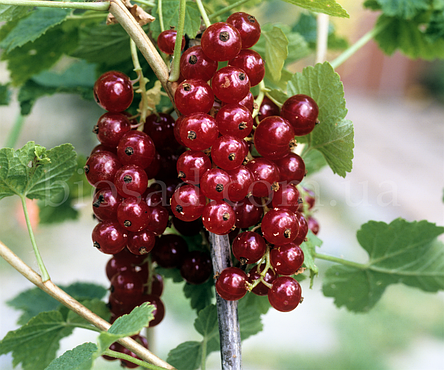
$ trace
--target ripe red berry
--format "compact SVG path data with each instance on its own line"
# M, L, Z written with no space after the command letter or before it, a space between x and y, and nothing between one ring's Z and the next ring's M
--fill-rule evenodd
M188 115L200 112L205 113L209 112L213 105L214 99L213 89L203 80L199 79L188 79L181 82L178 86L175 93L175 103L178 110L184 115Z
M229 233L234 226L236 220L234 211L231 206L222 200L213 200L206 205L203 211L202 216L202 220L203 224L207 231L211 232L218 235L224 235Z
M272 244L286 244L294 240L298 233L299 223L294 213L286 209L273 208L264 215L261 228L264 236L267 241Z
M250 81L251 87L258 85L263 79L265 75L265 64L259 53L253 50L244 49L233 59L229 61L229 65L237 67L243 70L247 74Z
M221 200L227 197L228 187L231 180L227 172L222 169L218 168L211 168L205 172L202 176L200 180L200 188L203 193L207 198L215 200Z
M235 211L236 221L235 226L238 228L248 228L258 223L263 214L263 207L260 198L253 197L249 197L237 202L233 204L233 210Z
M232 244L232 250L233 254L238 260L245 259L247 264L252 264L258 262L262 258L266 251L266 245L265 241L262 236L254 232L248 231L239 234L234 240Z
M242 69L232 66L228 66L222 68L215 73L212 79L212 88L215 96L224 103L237 103L246 97L250 89L250 82L247 74Z
M126 115L119 113L113 113L107 112L100 117L96 126L94 127L93 132L97 134L98 139L105 147L115 148L118 144L121 137L131 129L131 125Z
M314 128L318 118L319 110L317 103L310 97L302 94L298 94L287 99L282 106L280 115L284 118L288 120L293 127L296 135L301 136L309 134Z
M151 253L153 257L159 266L166 268L172 268L181 266L183 260L188 252L188 246L184 238L179 235L173 234L167 234L161 236L157 241L154 248Z
M99 189L95 192L92 205L93 205L93 213L100 221L116 219L117 215L117 210L118 206L123 198L118 195L115 186L107 187L108 188Z
M91 185L97 188L111 187L113 183L114 177L118 170L122 166L118 159L116 155L110 152L106 151L100 151L102 152L97 152L89 157L84 167L85 174L88 181Z
M224 299L229 301L233 301L238 300L245 296L247 292L246 281L247 283L247 276L245 272L240 269L236 267L228 267L221 272L217 280L215 285L217 293Z
M280 180L280 176L278 168L273 162L265 158L260 157L252 160L247 163L246 166L251 172L254 180L250 190L253 196L258 197L264 197L269 196L272 190L272 187L275 187Z
M181 265L180 270L181 275L186 282L192 284L201 284L208 280L211 275L212 271L212 266L210 257L209 253L198 251L190 251L185 257Z
M157 39L157 45L161 51L165 53L166 54L172 55L174 53L174 49L177 35L177 31L175 30L169 29L171 30L166 30L160 33ZM185 46L185 38L183 35L182 38L181 50L183 50Z
M201 178L206 171L210 169L212 165L211 161L207 155L200 151L190 151L192 150L183 152L178 160L176 165L178 176L181 180L187 183L196 185L199 184Z
M232 59L240 52L242 45L241 37L239 32L233 25L223 22L219 22L211 25L203 32L201 39L201 46L203 51L207 57L215 61L227 61Z
M117 219L120 225L122 226L127 230L133 232L140 232L148 226L148 218L149 208L147 204L139 197L127 197L120 203L117 209Z
M266 265L262 263L260 266L256 266L252 268L248 274L248 282L251 283L259 279ZM252 290L253 293L260 296L268 295L269 288L264 284L260 281ZM267 283L272 284L273 282L278 276L273 270L274 269L269 268L262 279Z
M280 108L272 101L266 96L265 96L259 109L258 117L260 122L261 121L270 116L276 116L280 115Z
M301 248L295 243L291 242L283 245L275 245L273 249L270 252L270 262L274 269L277 274L282 275L291 275L295 274L297 270L302 267L304 260L304 254Z
M146 133L138 131L132 130L123 135L117 146L117 155L120 162L124 165L137 165L144 169L148 167L153 160L156 153L156 149L153 141Z
M272 208L283 208L293 211L291 212L295 212L298 210L299 204L300 195L298 190L294 184L290 183L279 183L279 189L272 194Z
M296 280L291 277L287 276L279 276L273 283L271 288L268 293L268 299L272 307L279 311L283 312L287 312L291 311L297 307L301 300L301 296L302 292L299 284Z
M197 187L188 183L187 185L182 186L175 191L171 199L171 209L174 215L178 218L183 221L193 221L200 217L206 204L206 200L205 196L201 190Z
M147 134L151 138L155 145L157 151L162 154L165 154L169 152L175 151L179 149L180 145L175 138L174 132L175 126L175 119L171 115L159 112L155 113L157 114L152 114L147 117L145 121L143 132Z
M95 100L101 107L110 112L123 112L131 105L134 93L132 84L128 76L118 71L110 71L101 75L95 83L93 89Z
M185 51L181 56L180 65L180 69L181 73L185 79L201 79L207 81L211 79L216 71L218 67L218 62L211 59L207 57L203 51L201 46L193 46Z
M249 48L256 44L260 37L261 31L260 26L255 17L246 13L242 12L234 13L227 18L227 23L231 24L238 29L241 37L242 43L242 48L245 49Z
M150 252L153 248L155 244L156 238L155 234L147 229L142 231L128 234L128 242L127 247L130 252L136 255L144 255Z
M145 192L148 184L148 177L145 171L140 167L136 165L127 165L120 168L116 171L114 179L114 183L117 189L118 194L124 197L138 197Z
M236 137L242 139L246 137L251 133L253 126L253 119L251 113L248 108L244 106L239 103L235 103L231 104L227 104L221 107L216 116L216 120L219 130L222 135L231 135Z
M110 220L106 221L103 221L97 224L93 230L92 235L93 245L102 252L106 254L114 254L118 253L123 250L127 242L127 232L117 221Z
M302 158L297 154L291 152L285 156L274 161L278 168L280 173L280 181L288 182L289 183L293 183L296 185L300 183L304 177L306 173L306 169L305 164Z
M195 113L183 118L180 124L180 137L183 144L193 150L203 150L211 147L217 138L219 133L216 121L213 117L205 113Z
M236 202L241 201L247 196L251 186L253 182L253 177L250 170L245 166L242 165L232 170L228 170L227 172L230 177L230 182L228 186L228 192L225 196L229 201Z
M300 212L295 212L295 214L299 224L299 229L298 234L294 241L295 244L299 245L303 243L304 242L307 235L309 229L307 220L305 219L304 215Z
M218 138L213 144L211 150L211 156L214 164L225 170L232 170L239 167L243 162L248 153L248 148L246 144L243 140L230 135L225 135Z
M289 122L279 116L270 116L261 121L254 133L254 142L256 150L264 157L271 160L276 160L281 158L288 154L295 145L294 136L294 131Z

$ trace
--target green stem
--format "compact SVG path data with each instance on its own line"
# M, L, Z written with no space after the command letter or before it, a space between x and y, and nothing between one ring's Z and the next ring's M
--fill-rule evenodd
M59 8L67 8L89 10L104 11L108 11L110 5L110 1L104 2L74 2L52 1L28 0L0 0L0 5L30 6L46 7Z
M202 343L202 351L201 366L201 370L206 370L206 366L207 350L207 341L205 338Z
M12 129L9 134L5 143L4 146L9 148L13 148L16 144L22 129L24 123L25 117L19 113L15 121L14 122Z
M148 101L146 91L146 83L141 66L139 61L138 54L138 50L134 41L130 38L130 47L134 70L137 73L139 81L139 87L138 91L141 95L141 100L139 108L140 112L140 116L139 123L141 124L138 128L139 131L143 131L143 127L146 120L148 108Z
M158 7L157 11L159 19L159 21L161 32L165 31L163 19L162 0L158 0Z
M196 0L196 3L197 5L203 20L207 28L211 25L211 22L206 12L203 4L201 0Z
M216 12L211 14L209 17L209 19L213 19L231 10L232 9L237 7L245 3L250 0L241 0L228 6Z
M41 256L38 248L36 242L32 228L26 203L26 197L22 195L19 197L21 198L22 206L30 239L31 241L38 264L42 277L42 281L44 282L50 280L50 277L43 262L43 260Z
M148 7L154 7L155 5L155 3L149 1L143 0L134 0L134 2L139 3Z
M262 104L266 89L265 84L262 80L259 84L259 93L257 97L254 102L255 106L255 107L252 114L253 119L258 115L261 104Z
M154 365L140 360L129 355L123 354L123 353L107 349L103 354L112 357L128 361L145 368L153 370L165 370L165 368Z
M340 55L330 63L333 68L336 69L356 52L365 45L383 30L387 25L387 23L381 23L368 32L364 35L356 42L347 49Z
M361 269L366 269L369 267L366 265L362 264L342 259L342 258L327 255L318 253L314 253L314 257L332 262L340 263L340 264Z
M179 15L177 31L176 40L173 57L172 70L169 79L170 83L178 80L180 76L180 64L181 50L183 33L185 21L186 0L180 0L179 7Z
M91 325L86 324L72 323L68 323L68 325L67 326L84 329L94 331L100 333L104 332L100 329Z

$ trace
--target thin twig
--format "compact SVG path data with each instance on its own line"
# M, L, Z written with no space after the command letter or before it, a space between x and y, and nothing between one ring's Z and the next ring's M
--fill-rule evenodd
M320 12L317 16L317 35L316 54L315 63L323 63L326 59L327 50L328 44L328 36L329 16Z

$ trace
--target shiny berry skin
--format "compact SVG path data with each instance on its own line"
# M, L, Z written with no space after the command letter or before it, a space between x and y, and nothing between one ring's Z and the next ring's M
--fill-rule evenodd
M110 188L99 189L95 192L92 205L94 215L101 221L108 220L116 219L117 215L117 209L119 205L123 198L118 195L115 186L111 186Z
M136 271L136 266L142 263L140 256L135 255L131 253L125 248L120 252L113 255L108 261L105 268L106 274L108 279L111 280L113 276L120 272L128 270L132 270Z
M93 245L102 252L106 254L116 254L120 252L125 248L127 241L127 232L117 221L110 220L106 221L103 221L97 224L92 231L92 235Z
M220 297L228 301L233 301L238 300L245 296L247 292L247 288L246 284L247 280L247 276L244 271L236 267L228 267L223 270L220 274L215 284L216 290Z
M261 227L264 238L271 244L286 244L293 241L296 237L298 233L299 223L294 213L288 210L274 208L266 213L263 218Z
M283 312L287 312L291 311L297 307L301 300L302 291L300 286L298 282L291 277L287 276L279 276L273 283L271 288L268 293L268 299L272 307L279 311Z
M133 87L129 77L122 73L117 71L110 71L101 75L95 83L93 89L94 97L98 105L109 112L124 112L131 104L134 96Z
M160 50L164 53L170 55L174 54L174 50L177 34L177 30L173 30L169 29L171 30L166 30L160 33L157 39L157 45ZM185 46L185 38L186 37L182 36L182 41L181 50L183 50Z
M254 97L252 93L250 91L245 98L238 102L238 104L239 104L246 107L250 112L251 113L253 113L254 109Z
M155 234L147 229L142 231L128 234L128 242L127 247L130 252L136 255L144 255L150 252L153 248L155 244L156 238Z
M287 209L295 213L298 210L299 204L300 195L298 190L294 184L290 183L284 183L279 183L279 189L273 192L272 197L272 208L282 208Z
M248 108L244 106L239 103L235 103L231 104L227 104L221 107L216 116L216 120L219 130L222 135L231 135L236 137L242 139L246 137L251 133L253 126L253 119L251 113Z
M236 219L235 226L239 228L248 228L258 223L263 214L263 207L260 198L253 197L249 197L237 202L232 205L234 211Z
M120 168L116 172L114 179L114 183L117 189L118 194L124 197L128 197L133 196L138 197L143 194L147 187L148 183L148 177L145 171L141 167L134 165L127 165Z
M285 156L281 158L273 161L278 167L280 174L280 181L291 183L296 185L300 183L304 177L306 173L306 169L305 164L302 158L298 154L290 153Z
M263 79L265 75L265 64L259 53L253 50L244 49L233 59L229 61L229 65L237 67L243 70L247 74L250 81L251 87L258 85Z
M175 119L171 115L159 112L156 114L152 114L147 117L145 121L143 132L147 134L152 140L155 145L158 152L162 154L171 151L175 151L179 149L180 145L175 138L174 132L175 126Z
M106 151L100 151L102 152L97 152L89 157L84 167L85 174L88 181L93 187L99 188L110 187L112 184L116 173L122 166L116 155L110 152Z
M271 192L273 187L280 181L280 174L277 166L271 161L265 158L259 157L261 158L256 158L248 162L245 166L251 171L254 180L250 190L253 196L258 197L262 197L269 196Z
M180 267L181 264L188 252L188 246L184 238L178 235L174 234L167 234L161 236L157 241L151 253L153 257L159 266L166 268Z
M224 103L237 103L246 97L250 89L250 82L247 74L242 69L231 66L220 68L213 76L211 85L215 96Z
M210 257L209 253L198 251L190 251L185 257L182 263L180 268L180 272L182 277L187 283L194 284L201 284L208 280L211 275L212 271L212 266Z
M203 80L199 79L188 79L181 82L178 86L175 93L175 104L180 113L187 115L200 112L205 113L209 112L213 105L214 99L213 89Z
M242 49L246 49L251 47L256 44L260 37L261 29L259 24L255 17L246 13L242 12L234 13L227 18L227 22L237 28L240 34L242 42Z
M226 195L227 199L233 202L237 202L243 200L247 195L253 182L253 177L250 170L246 166L241 165L235 169L226 171L230 177L230 182L228 186L228 192Z
M132 130L123 135L118 144L117 149L117 155L120 162L124 165L137 165L144 169L148 167L153 160L156 153L156 149L153 140L148 135L143 132Z
M211 147L218 137L219 133L216 121L212 116L204 113L194 113L183 118L180 124L180 130L179 132L181 140L185 146L193 150L203 150Z
M272 101L266 96L265 96L259 109L258 117L260 122L261 121L270 116L276 116L280 115L280 108Z
M107 112L100 117L96 126L94 127L93 132L97 134L97 138L103 145L107 147L114 148L118 145L119 141L124 134L131 130L131 125L129 120L125 114L119 113L113 113Z
M317 103L310 97L302 94L298 94L287 99L282 106L280 114L283 118L287 119L293 127L296 135L301 136L309 134L314 128L318 118L319 110Z
M299 229L298 234L294 241L293 242L298 245L302 244L304 242L307 235L309 229L307 220L305 219L304 215L300 212L295 212L295 214L299 224Z
M294 131L291 125L284 119L279 116L270 116L261 121L254 133L254 142L256 150L264 157L271 160L276 160L281 158L288 154L295 145L294 136Z
M248 148L244 141L233 136L229 135L225 135L219 137L213 144L211 150L211 157L214 164L225 170L232 170L239 167L243 162L248 153Z
M211 59L207 57L203 51L201 46L193 46L185 51L182 55L180 61L180 69L181 73L185 79L195 79L195 78L207 81L211 79L216 71L218 67L218 62Z
M304 254L301 248L297 245L292 242L282 245L275 245L273 249L270 252L270 262L274 269L277 274L282 275L291 275L295 274L297 270L301 268L304 261Z
M206 204L206 200L205 196L201 190L197 187L188 183L187 185L182 186L175 191L171 199L171 209L174 215L178 218L183 221L193 221L200 217Z
M228 186L231 181L231 179L227 172L222 169L218 168L211 168L205 172L202 176L200 180L200 188L203 193L207 198L215 200L220 200L226 197L228 190Z
M143 286L143 282L139 274L132 270L127 270L119 273L113 276L111 280L111 286L110 290L113 296L116 300L123 301L129 301L133 300L133 297L140 296L143 294L144 287Z
M132 197L128 197L123 200L119 205L117 209L117 219L120 225L129 231L134 232L140 232L148 226L148 216L149 208L147 204L140 198Z
M265 264L261 264L259 268L260 273L258 270L258 266L253 267L248 274L248 282L251 283L260 278L261 273L265 269ZM268 294L269 288L260 281L251 291L256 295L263 296ZM277 277L278 276L272 269L268 269L263 278L267 283L272 284Z
M233 59L240 51L242 46L242 42L239 31L233 26L224 22L219 22L211 25L203 32L201 39L201 47L206 56L212 60L217 61L227 61Z
M160 205L155 206L150 206L149 209L148 224L147 229L151 231L156 235L162 235L168 225L169 217L169 212L166 207Z
M202 215L202 219L203 225L206 229L208 231L218 235L225 235L229 233L234 226L236 220L234 211L232 207L228 204L222 200L213 200L206 205L203 211Z
M176 166L178 177L183 181L187 183L196 185L200 183L200 179L205 172L210 169L212 165L211 161L207 155L200 151L190 151L192 150L183 152L177 161Z
M258 262L262 258L266 251L266 245L265 240L258 233L247 231L239 234L234 240L232 244L232 250L233 254L238 260L245 259L247 264L252 264Z

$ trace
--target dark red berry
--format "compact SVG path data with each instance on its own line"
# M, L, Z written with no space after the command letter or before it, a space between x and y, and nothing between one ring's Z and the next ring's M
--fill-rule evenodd
M273 283L271 288L268 293L268 299L272 307L279 311L283 312L287 312L291 311L297 307L301 300L301 296L302 292L299 284L296 280L291 277L287 276L279 276Z
M288 120L293 127L296 135L301 136L309 134L314 128L318 118L319 110L317 103L310 97L302 94L298 94L287 99L282 106L280 115L284 118Z
M92 235L93 245L102 252L106 254L116 254L123 250L126 245L127 241L127 231L116 221L108 220L110 221L103 221L97 224L93 230Z
M157 45L162 52L170 55L174 54L174 49L177 35L177 31L175 30L169 29L171 30L166 30L160 33L157 39ZM183 50L185 46L185 38L186 37L182 36L182 41L181 50Z
M277 274L282 275L291 275L295 274L297 270L301 268L304 261L304 254L301 248L297 245L292 242L282 245L275 245L273 249L270 252L270 262L274 269Z
M254 232L246 231L247 232L240 233L234 240L232 244L232 251L234 256L240 261L245 258L245 263L252 264L258 262L262 258L266 251L266 245L265 241L262 236Z
M105 187L110 188L113 183L115 175L118 170L122 166L118 159L116 155L110 152L106 151L100 151L102 152L97 152L89 157L84 167L85 174L88 181L91 185L95 187L100 189Z
M131 105L133 98L133 87L129 77L122 73L117 71L110 71L101 75L94 85L93 91L96 102L104 109L110 112L123 112Z
M192 284L201 284L208 280L211 275L212 271L212 266L210 257L209 253L198 251L190 251L185 257L181 265L180 270L181 275L186 282Z
M228 267L221 272L217 280L215 285L217 293L224 299L229 301L233 301L238 300L245 296L247 292L247 288L246 284L247 280L247 276L244 271L236 267Z

